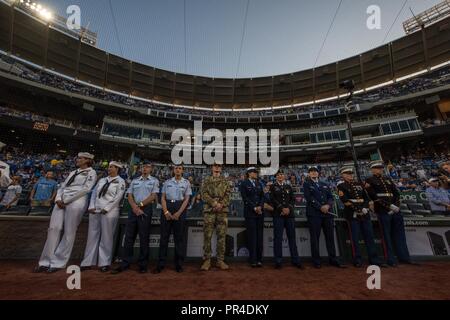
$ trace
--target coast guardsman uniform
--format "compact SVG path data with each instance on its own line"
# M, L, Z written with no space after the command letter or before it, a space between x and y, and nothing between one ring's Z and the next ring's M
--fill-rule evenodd
M323 230L325 237L327 250L330 264L334 266L341 267L341 263L337 260L336 253L334 235L334 217L331 212L334 201L334 199L329 186L324 182L317 180L315 181L308 177L303 184L304 194L307 203L306 208L306 213L310 232L311 252L314 266L317 268L321 267L320 251L319 246L319 241L321 230ZM321 207L325 205L330 205L330 212L324 214L321 210ZM318 167L310 167L309 172L313 171L318 171Z
M362 267L362 261L361 252L359 244L361 232L362 233L368 254L369 263L372 265L382 265L376 251L373 228L370 216L369 205L370 200L364 188L364 184L352 180L348 182L345 180L337 186L338 192L340 199L344 205L344 217L347 221L349 228L349 232L352 248L353 264L357 267ZM353 174L353 167L343 167L340 171L341 174Z
M89 222L88 237L83 261L81 263L81 267L88 267L98 265L102 271L107 271L111 263L113 257L112 255L114 236L120 213L120 204L123 199L126 188L126 183L119 175L115 177L108 176L99 180L91 195L90 202L88 209L95 211L89 215ZM114 161L109 163L121 169L124 165Z
M183 265L186 248L185 245L185 226L187 206L186 208L180 216L178 220L167 220L164 215L164 212L161 213L161 232L158 267L160 270L165 267L165 263L170 235L173 229L173 234L175 249L175 266L178 271ZM190 197L192 193L190 181L182 177L179 181L174 177L164 183L161 193L165 195L167 210L172 214L176 213L181 207L186 197Z
M274 209L273 214L274 249L275 267L280 269L282 262L282 253L283 231L286 230L286 234L288 241L291 259L292 264L300 268L302 267L299 256L296 241L294 206L295 201L294 192L291 186L284 181L281 183L275 180L270 189L270 199ZM283 209L289 209L289 215L283 215ZM284 173L280 170L279 170L276 175Z
M51 216L47 239L39 263L39 267L47 267L54 270L60 269L65 267L70 257L74 243L77 229L88 206L88 195L96 182L97 176L95 170L90 167L85 169L78 169L71 172L67 177L58 190L55 201L63 201L66 207L62 209L55 205ZM87 153L79 153L77 157L82 157L88 159L94 159L94 155ZM60 235L63 230L63 236Z
M389 265L395 266L396 262L394 250L394 243L398 259L404 263L411 263L408 247L407 247L403 216L401 215L399 207L400 203L400 193L392 180L382 175L374 175L366 179L365 183L365 187L371 199L374 203L374 210L377 215L381 231L384 251L386 260ZM370 164L370 168L384 168L384 163L381 161L375 161Z
M227 180L222 176L215 177L213 176L207 176L204 181L201 188L201 196L204 203L203 209L204 219L204 262L203 266L206 267L202 270L208 270L209 268L211 256L211 240L214 229L216 230L217 240L217 258L218 266L222 265L224 262L226 242L226 238L228 223L228 214L231 195L231 189ZM222 204L222 211L215 211L213 208L218 204Z
M265 199L264 188L261 182L256 179L254 180L249 178L242 181L239 188L244 204L244 214L247 232L247 241L250 257L250 263L253 267L258 266L262 266L263 242L264 218L263 212ZM247 169L247 174L253 172L257 172L257 168L251 167ZM257 207L261 207L261 214L258 214L255 210Z

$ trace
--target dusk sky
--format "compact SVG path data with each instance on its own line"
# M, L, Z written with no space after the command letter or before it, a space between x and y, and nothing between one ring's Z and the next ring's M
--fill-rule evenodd
M98 33L98 46L110 52L141 63L176 72L215 77L253 77L289 73L336 61L374 48L404 35L402 22L412 16L410 8L416 14L437 4L439 0L243 0L53 0L40 1L60 16L67 16L66 7L75 4L81 8L82 25ZM366 11L370 5L378 5L381 10L381 30L369 30L365 24L369 16ZM335 21L324 44L324 38L336 13ZM116 24L118 33L114 32Z

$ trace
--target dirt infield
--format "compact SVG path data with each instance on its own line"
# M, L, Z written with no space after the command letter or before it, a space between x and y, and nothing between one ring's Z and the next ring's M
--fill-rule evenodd
M81 277L81 290L68 290L66 286L67 275L63 270L53 274L35 274L31 272L35 262L27 261L0 261L0 299L181 299L198 300L249 299L371 299L450 299L450 262L425 262L420 266L401 265L397 268L382 269L381 280L381 290L367 290L366 285L367 276L365 268L359 269L351 267L340 269L324 266L319 271L306 264L304 271L286 265L282 270L275 270L269 262L261 269L252 269L243 263L233 263L230 271L221 271L214 268L207 272L199 272L199 265L195 263L187 263L184 273L179 274L169 267L160 274L138 274L134 269L118 275L102 274L96 270L84 271Z

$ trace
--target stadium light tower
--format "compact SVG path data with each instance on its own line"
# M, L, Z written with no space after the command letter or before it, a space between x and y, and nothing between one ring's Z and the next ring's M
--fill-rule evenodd
M340 87L348 91L348 96L347 101L344 107L346 118L348 132L351 151L354 164L357 178L360 183L362 181L359 168L357 156L355 147L354 143L350 113L353 101L353 95L355 87L355 84L353 80L346 80L340 83Z

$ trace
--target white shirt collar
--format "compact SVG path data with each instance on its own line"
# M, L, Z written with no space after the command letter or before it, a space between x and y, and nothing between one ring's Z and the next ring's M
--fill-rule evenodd
M107 176L107 181L110 182L115 180L119 178L119 176L111 177L112 176Z

